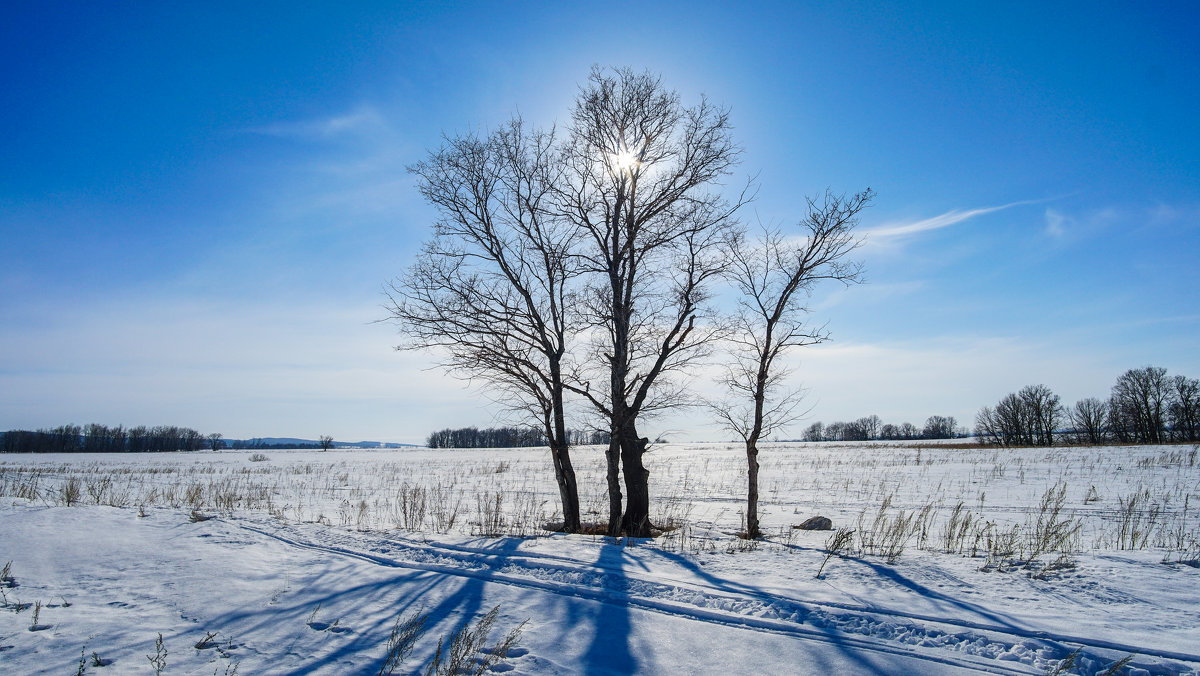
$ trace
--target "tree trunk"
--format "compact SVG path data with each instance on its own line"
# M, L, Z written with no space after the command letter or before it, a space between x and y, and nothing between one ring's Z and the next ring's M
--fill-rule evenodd
M757 460L758 451L756 438L746 439L746 448L748 464L748 486L746 520L746 531L745 536L751 540L761 536L759 524L757 504L758 500L758 482L759 464Z
M568 444L565 437L561 437L556 441L552 442L551 449L552 460L554 465L556 481L559 488L564 520L562 530L567 533L578 533L582 530L576 477L570 460Z
M648 477L649 473L642 463L642 457L648 444L648 439L639 437L634 426L631 424L626 426L620 440L621 458L626 487L627 499L626 510L622 520L622 528L626 535L634 537L650 537Z
M615 430L610 433L609 447L606 452L609 505L608 536L617 537L621 534L622 518L622 494L620 484L620 439Z
M564 414L563 387L559 363L556 359L551 365L553 408L552 435L549 440L556 479L559 486L564 518L563 531L569 533L578 533L582 530L579 505L577 482L571 461Z
M745 538L754 539L761 536L759 525L757 504L758 500L758 480L759 464L757 458L758 452L757 443L762 433L764 422L764 411L770 363L768 355L772 347L776 317L768 318L765 335L765 349L760 355L754 393L754 411L752 424L749 435L745 437L748 466L748 484Z

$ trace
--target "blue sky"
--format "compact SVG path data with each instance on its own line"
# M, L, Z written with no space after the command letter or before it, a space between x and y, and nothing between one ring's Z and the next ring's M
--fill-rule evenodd
M425 368L426 357L392 352L395 328L381 323L381 286L407 266L434 218L404 170L445 134L494 126L517 112L535 124L565 123L575 93L593 63L650 69L691 103L702 94L729 107L744 155L740 175L759 174L759 196L745 219L785 225L797 220L806 194L874 188L879 196L863 219L868 285L820 291L813 300L814 319L828 322L835 341L795 354L796 380L809 389L810 420L850 419L875 412L886 421L919 423L935 412L970 422L978 408L1026 384L1044 382L1067 400L1104 395L1120 371L1149 363L1198 378L1200 210L1200 9L1193 3L916 4L782 3L736 4L400 3L190 3L44 3L8 8L0 32L0 400L0 430L76 423L177 424L236 437L276 435L417 441L435 427L493 423L494 410L478 390ZM699 413L654 422L678 438L721 438Z

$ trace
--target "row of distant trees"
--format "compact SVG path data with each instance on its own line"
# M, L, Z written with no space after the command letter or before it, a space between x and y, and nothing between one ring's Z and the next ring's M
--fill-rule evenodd
M878 415L869 415L850 422L835 422L827 425L818 421L806 428L801 439L805 441L848 441L946 439L967 436L967 430L958 425L954 417L935 415L928 418L923 427L919 428L912 423L906 422L900 424L884 423Z
M1179 375L1169 377L1165 368L1149 366L1130 370L1119 376L1107 399L1085 398L1068 407L1063 405L1060 397L1044 385L1031 385L1006 395L993 407L984 407L976 416L975 433L981 442L1012 446L1048 446L1058 442L1095 444L1104 443L1157 443L1200 440L1200 380Z
M268 443L261 439L239 440L225 440L221 433L203 434L191 428L171 426L139 426L127 428L120 426L111 427L96 423L81 426L72 424L32 431L16 430L0 432L0 453L60 453L183 452L207 449L215 451L225 448L242 449L315 449L328 450L333 444L332 436L322 436L314 444Z
M308 443L286 442L268 442L261 438L256 438L245 440L232 440L226 443L228 448L239 450L319 450L326 451L333 446L333 438L327 435L319 437L317 442Z
M14 430L0 433L0 452L53 452L62 453L85 452L105 453L120 452L159 452L196 451L206 448L216 450L227 446L220 433L203 434L191 428L171 426L139 426L127 428L121 426L111 427L101 424L93 423L83 426L70 424L36 431Z
M474 427L453 429L449 428L434 432L428 436L426 445L430 448L506 448L548 446L548 440L544 432L536 427L500 427L481 429ZM591 430L566 430L567 436L571 446L594 444L608 444L610 439L608 432Z

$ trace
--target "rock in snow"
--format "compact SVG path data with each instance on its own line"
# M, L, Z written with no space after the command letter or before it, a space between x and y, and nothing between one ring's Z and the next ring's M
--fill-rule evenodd
M813 516L794 528L805 530L832 530L832 520L823 516Z

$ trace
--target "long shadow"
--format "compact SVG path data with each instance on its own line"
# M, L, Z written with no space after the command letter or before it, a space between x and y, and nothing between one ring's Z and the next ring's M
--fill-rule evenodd
M773 594L760 587L745 583L716 576L706 570L695 561L680 553L664 551L656 549L646 548L649 552L673 563L681 568L690 572L708 584L719 590L734 593L748 593L757 596L775 598Z
M950 596L921 584L898 572L895 568L860 558L855 557L846 559L872 570L875 574L888 580L925 598L932 599L957 609L985 619L1014 632L1021 633L1029 632L1028 628L1020 625L1013 619L990 610L982 606Z
M377 673L394 620L412 609L427 614L429 631L416 649L419 656L431 651L437 638L450 635L452 616L463 622L474 620L482 608L487 578L472 576L462 578L432 571L399 570L387 579L345 587L340 577L352 572L352 567L324 571L307 583L309 591L293 604L264 613L245 609L211 619L213 627L233 626L249 635L279 633L279 624L295 625L297 634L286 651L276 655L297 660L301 665L282 673L292 676L333 668L339 673L371 675ZM654 671L646 656L633 654L629 569L635 565L645 568L645 558L631 556L623 540L602 543L594 565L605 572L602 579L603 596L587 602L578 597L553 595L537 603L544 613L557 603L561 610L542 620L558 619L559 644L573 654L591 636L581 656L582 673L599 675ZM329 643L314 644L307 632L321 629L304 621L318 603L331 610L350 599L357 606L372 609L396 605L393 613L369 613L378 619L368 622L366 612L344 629L331 652L323 652ZM716 576L688 556L648 547L638 549L644 557L659 556L688 571L717 590L797 603L795 609L803 621L809 618L801 600L781 598L756 585ZM836 647L840 663L850 662L862 673L877 672L888 657L864 652L860 642L823 622L807 622L807 630L820 633L823 643ZM871 568L876 574L914 592L986 618L1001 626L1017 628L1009 619L928 588L885 566L854 558L849 560ZM501 558L516 552L523 540L516 538L497 538L476 549ZM457 587L431 607L424 607L429 596L455 583ZM819 650L805 653L810 664L833 659L829 652ZM374 657L358 669L349 669L342 660L362 662L363 657ZM292 650L297 643L320 654L301 655ZM324 585L327 593L311 593Z
M635 563L645 570L645 564L629 556L625 540L603 544L595 564L605 571L603 587L607 597L594 603L597 611L593 614L586 611L593 604L582 604L570 599L562 599L562 615L566 620L561 626L560 643L569 643L571 633L586 631L590 622L592 633L590 642L582 658L583 673L594 676L656 671L653 664L646 663L649 655L635 656L631 642L633 631L627 569ZM888 655L879 655L872 659L863 653L861 647L847 642L846 637L832 628L813 625L812 629L822 634L824 642L835 647L841 659L834 665L820 650L806 655L806 664L817 673L827 673L850 662L855 665L854 673L886 673L896 668L889 669ZM665 557L692 571L714 587L725 591L749 593L768 598L772 596L761 588L717 577L683 556L647 547L640 551Z
M592 619L593 629L592 639L583 658L584 674L632 674L638 669L639 663L632 653L630 642L632 628L628 598L628 580L625 574L626 556L624 545L616 543L606 543L600 547L600 554L596 563L604 566L610 573L604 577L605 591L610 594L609 598L596 604L598 611ZM577 631L586 618L576 617L569 624ZM567 604L581 608L588 604Z
M705 570L696 562L681 554L670 552L654 552L691 572L716 589L733 593L747 593L760 598L779 599L775 595L760 587L716 576ZM803 622L807 623L811 629L821 633L825 642L836 647L841 655L858 666L857 673L887 673L887 669L881 665L868 660L860 647L847 644L842 633L822 625L815 625L808 621L808 611L798 605L795 610ZM814 673L834 673L841 666L828 663L818 654L809 656L816 664L810 665Z
M447 638L461 623L474 621L481 610L486 580L473 577L460 578L436 572L402 570L393 578L345 587L328 570L307 584L310 589L328 585L329 592L321 594L308 593L291 605L265 613L258 609L246 609L226 613L209 620L213 627L237 626L237 631L252 635L260 632L277 633L280 624L297 627L295 637L285 651L276 657L298 657L302 663L291 670L276 672L289 676L301 676L323 668L337 667L337 673L367 676L377 675L384 656L387 639L397 618L414 611L427 616L425 637L418 643L417 654L431 652L438 638ZM397 595L404 600L395 605L394 612L379 615L377 620L368 623L365 613L338 627L325 622L308 624L304 621L318 606L333 609L343 599L352 599L355 606L373 609L393 604ZM298 655L293 648L313 631L327 631L341 635L341 643L331 651L320 655ZM431 594L459 581L458 588L428 608L425 602ZM350 661L355 655L376 657L359 669L349 669L343 660ZM505 538L496 542L495 551L514 550L519 544L519 539ZM447 621L456 615L458 619L453 625Z
M1029 629L1018 624L1013 619L990 610L982 606L950 596L921 584L899 572L893 567L871 561L865 558L856 556L842 556L842 560L858 564L869 569L880 577L888 580L925 598L937 601L980 618L988 620L1003 628L1019 633L1029 633ZM801 551L813 551L812 549L784 543L775 543L781 546ZM906 611L899 611L905 616L920 615ZM888 612L882 608L879 612Z
M810 613L800 605L804 603L803 599L782 598L758 586L716 576L685 555L660 550L648 549L652 553L670 561L694 574L717 590L749 594L760 598L798 603L794 610L807 625L823 634L826 641L838 647L843 655L866 669L873 670L878 669L879 665L873 664L864 657L860 648L845 643L842 632L821 623L813 623L809 618ZM845 559L867 567L879 576L925 597L945 603L1023 635L1030 635L1029 630L1020 626L1012 619L988 610L981 606L954 598L925 586L899 573L893 568L855 557L845 557ZM811 548L786 543L774 543L798 551L815 551ZM902 611L901 615L911 615Z
M820 650L807 653L807 667L814 673L832 673L843 668L847 661L855 665L853 673L891 673L896 671L895 666L889 666L888 657L884 655L877 656L881 661L869 659L860 646L847 642L848 636L833 628L809 622L809 630L821 634L823 643L834 646L843 661L835 664L827 660ZM776 599L785 601L759 586L716 576L706 570L695 561L681 554L648 547L640 550L666 559L691 572L715 589L732 593L746 594L768 600ZM804 622L809 613L798 605L795 610ZM747 626L746 631L758 631Z

